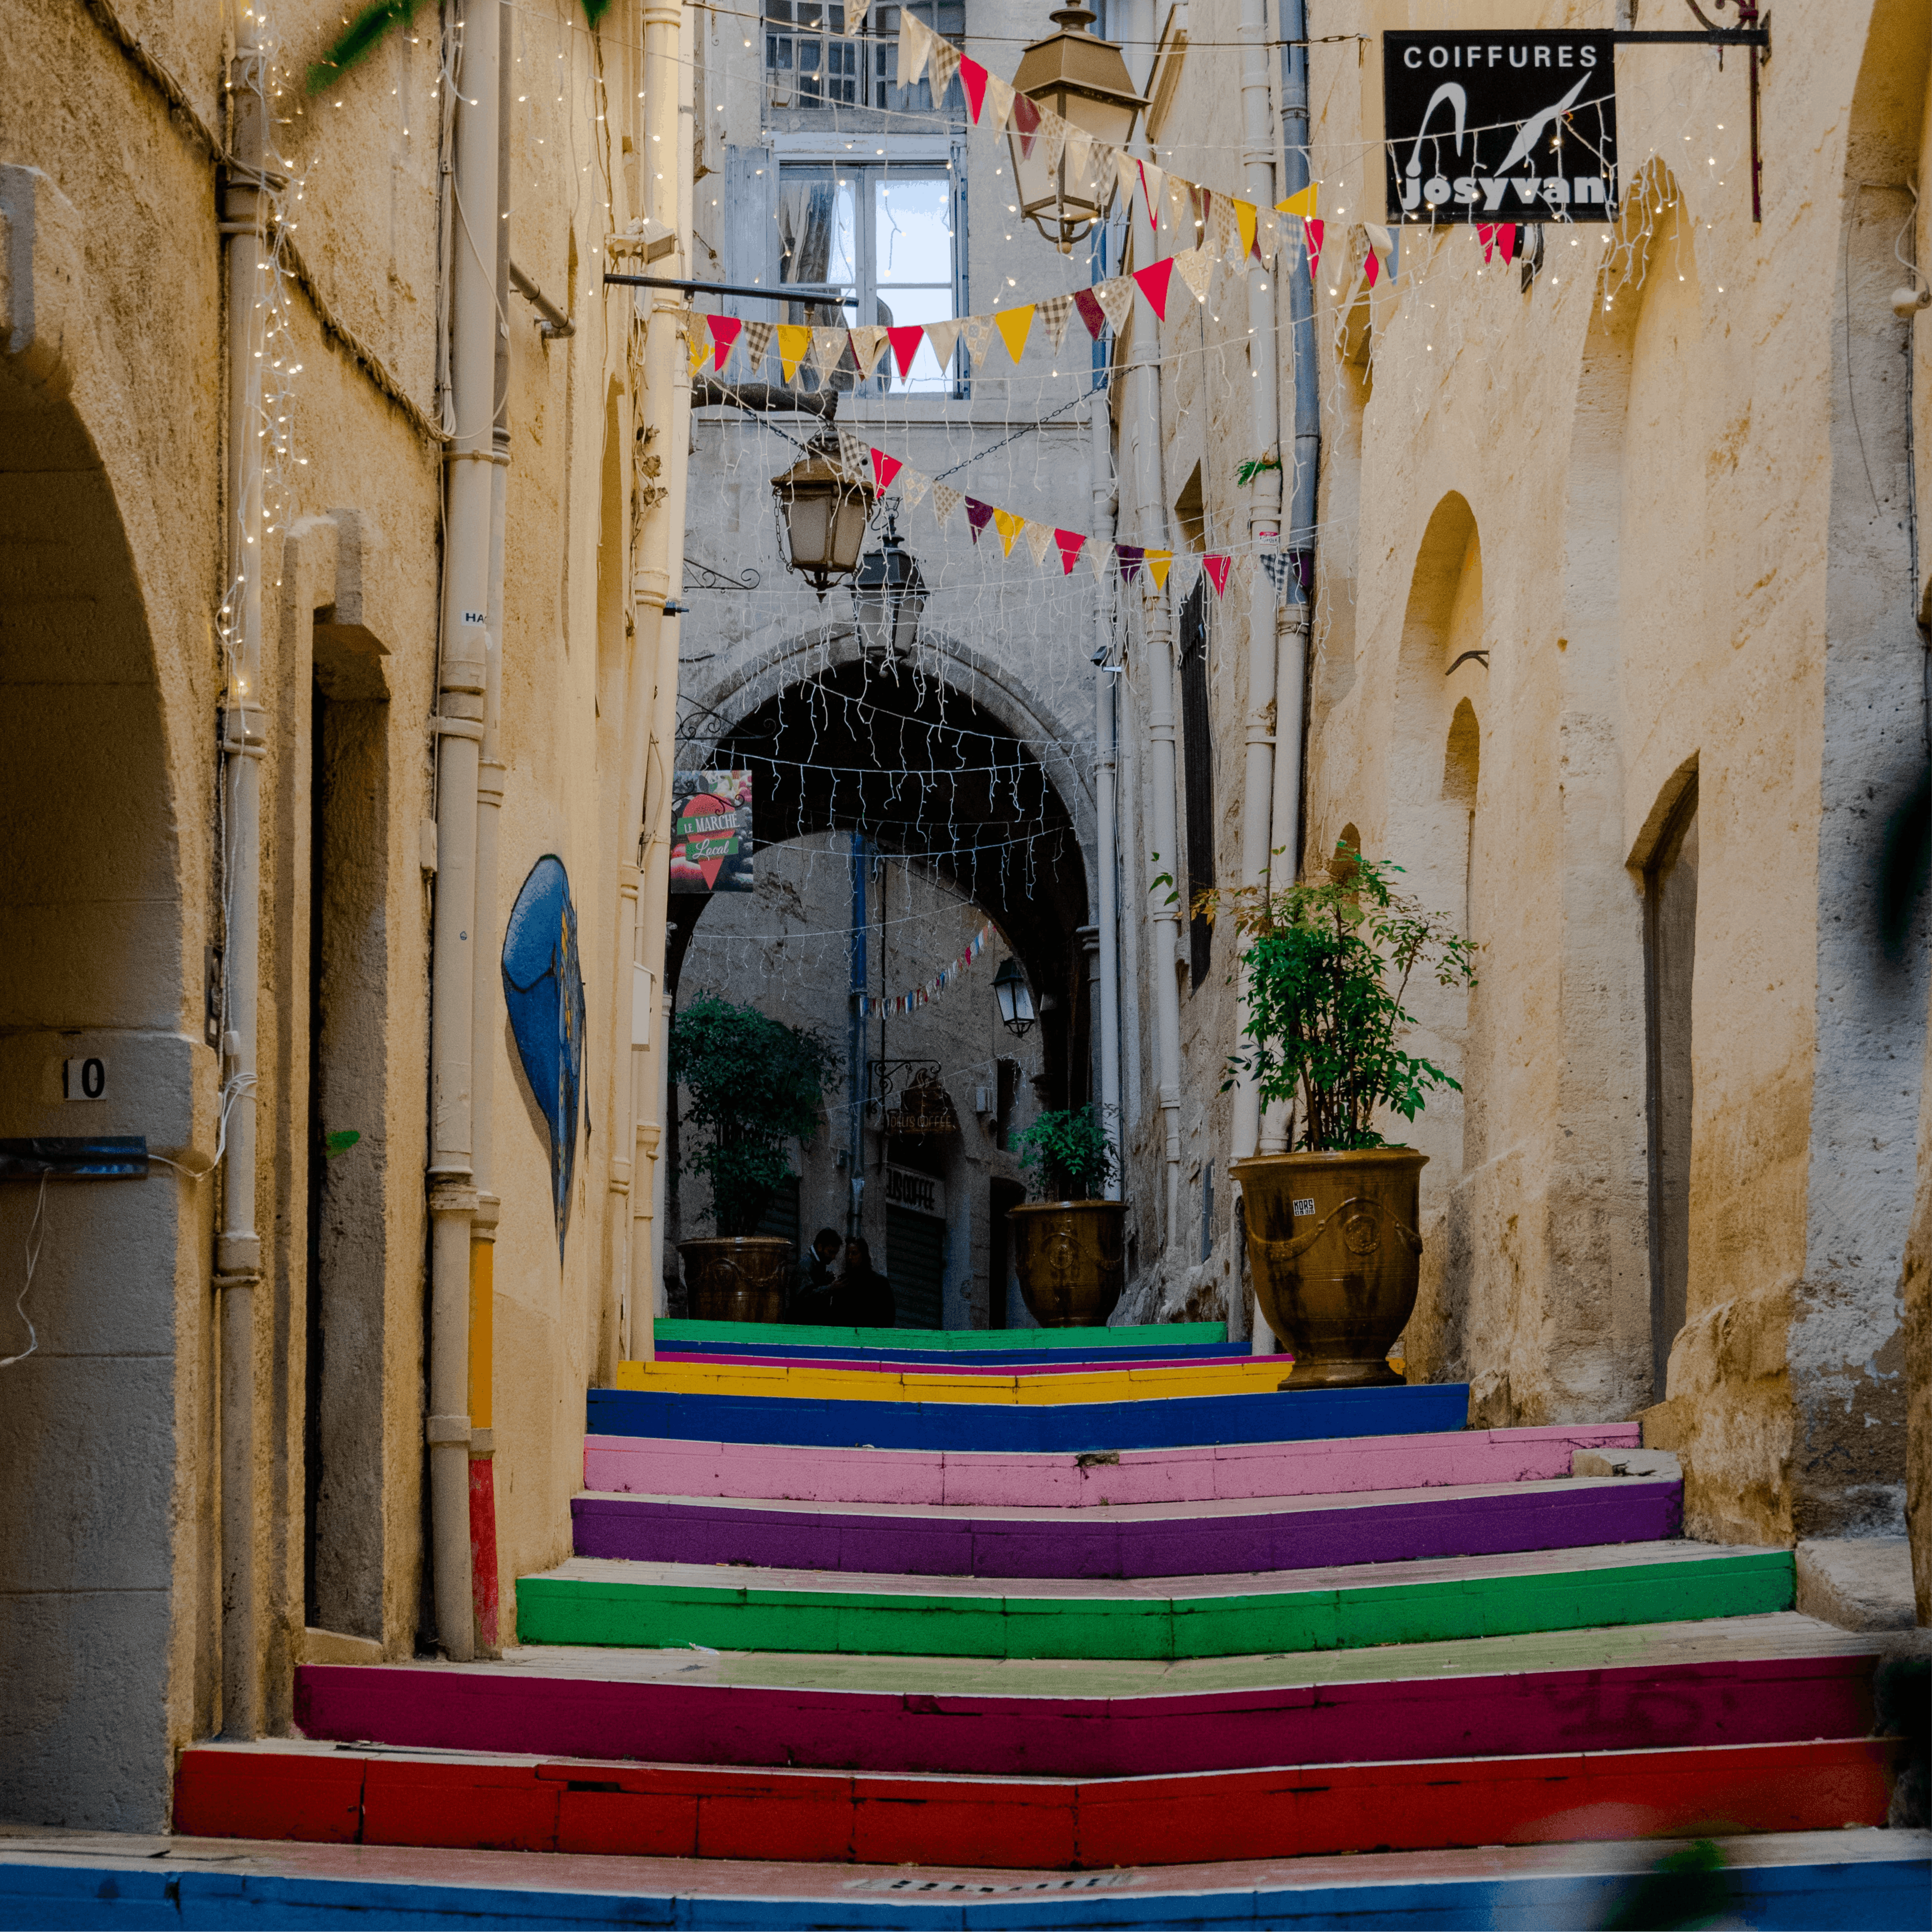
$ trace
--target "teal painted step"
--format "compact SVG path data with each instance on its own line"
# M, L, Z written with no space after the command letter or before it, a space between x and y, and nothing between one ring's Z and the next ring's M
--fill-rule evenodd
M658 1345L718 1343L741 1349L768 1346L868 1350L898 1355L915 1351L963 1354L1048 1352L1103 1357L1116 1351L1158 1348L1161 1352L1227 1345L1225 1322L1029 1330L942 1330L810 1326L659 1318L653 1324Z
M727 1585L721 1567L579 1558L517 1583L518 1628L523 1642L902 1655L1081 1658L1187 1658L1326 1650L1782 1612L1794 1601L1792 1552L1666 1542L1216 1578L1030 1582L1019 1591L990 1579L854 1578L822 1572L742 1570Z

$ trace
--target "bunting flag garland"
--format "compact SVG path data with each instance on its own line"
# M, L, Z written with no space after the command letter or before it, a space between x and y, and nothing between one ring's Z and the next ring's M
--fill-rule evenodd
M968 352L976 365L983 362L995 326L991 314L969 316L961 321L959 327Z
M1137 163L1145 206L1148 212L1150 229L1158 231L1160 197L1165 177L1164 171L1151 162L1142 160Z
M1116 548L1113 544L1095 540L1088 545L1085 553L1096 584L1103 584L1116 554Z
M1052 532L1052 539L1058 548L1062 560L1063 576L1070 575L1081 551L1087 540L1084 536L1057 528Z
M1320 220L1311 218L1304 219L1303 224L1311 281L1314 279L1318 272L1322 245L1324 224Z
M1239 260L1245 259L1247 250L1241 245L1240 228L1232 199L1224 195L1213 197L1210 232L1214 253Z
M1234 559L1232 575L1238 589L1244 592L1250 591L1257 568L1256 560L1254 554L1244 553Z
M1114 277L1100 284L1094 292L1105 317L1118 333L1131 310L1135 288L1133 280L1126 277Z
M936 38L928 50L926 66L934 108L940 106L962 64L962 54L943 38Z
M695 326L698 318L692 317L692 325L688 329L687 344L689 354L691 373L694 376L712 354L714 345L708 331Z
M798 369L811 347L812 331L804 325L781 324L774 326L783 380L788 384L794 382Z
M915 989L896 996L881 997L862 993L857 995L858 1011L862 1019L878 1013L891 1016L908 1013L929 1003L980 958L994 938L995 926L989 921L984 924L955 958Z
M1143 548L1126 544L1116 544L1114 548L1124 584L1130 584L1140 570L1146 554Z
M716 349L714 368L721 374L724 370L733 349L742 330L743 322L736 317L713 314L706 318L709 331Z
M1035 313L1055 352L1059 351L1074 309L1074 297L1064 294L1048 298L1036 305Z
M855 482L863 482L871 476L872 452L866 442L851 430L842 427L836 431L839 452L839 466L847 477Z
M898 58L897 85L902 88L909 88L917 83L922 74L937 36L918 20L909 8L902 7Z
M942 375L950 370L956 346L963 325L958 320L946 320L926 324L924 331L931 344Z
M1002 540L1004 555L1010 557L1015 538L1025 520L1017 514L995 507L992 512L993 523Z
M1034 304L995 311L992 318L1015 364L1022 360L1035 312Z
M1475 224L1475 235L1482 248L1484 263L1490 263L1494 254L1499 254L1505 266L1512 261L1517 232L1515 224Z
M988 75L985 92L992 104L992 130L995 134L1005 132L1017 97L1010 84L998 75Z
M993 506L968 496L964 500L974 542L976 544L980 533L993 517Z
M1239 258L1244 263L1252 257L1259 259L1258 242L1260 212L1254 203L1237 200L1232 203L1236 223Z
M1017 131L1018 142L1022 158L1030 159L1042 120L1042 111L1028 96L1015 92L1010 110L1010 126Z
M1158 319L1164 321L1174 259L1169 256L1133 272L1132 279L1138 286Z
M774 332L774 325L768 322L751 322L746 324L742 339L742 353L746 359L746 368L750 376L755 376L765 362Z
M934 488L932 479L922 472L908 469L903 471L900 478L901 501L903 509L908 513L919 506L929 490Z
M970 58L962 58L958 64L958 76L965 94L970 117L976 125L980 118L988 82L992 78L988 70L980 63Z
M1211 251L1204 247L1179 253L1169 258L1174 268L1178 270L1185 284L1198 302L1204 302L1213 272L1214 260Z
M851 348L862 377L871 377L886 346L886 332L883 327L871 326L851 328L848 332Z
M1318 213L1317 185L1312 183L1297 194L1276 204L1276 213L1300 218L1305 221L1316 218Z
M1076 291L1070 298L1074 309L1079 314L1091 338L1097 340L1107 322L1106 315L1095 291L1090 288Z
M1142 553L1145 565L1155 584L1156 589L1163 589L1174 556L1171 550L1149 549Z
M810 358L814 369L823 376L829 377L845 353L848 345L848 332L843 328L815 327L811 329L812 346Z
M962 493L942 482L935 482L932 486L934 518L938 524L944 525L965 500ZM974 536L976 542L976 526Z
M1055 533L1052 526L1028 518L1024 523L1023 532L1036 568L1043 566L1047 550L1055 542Z
M1232 560L1232 556L1226 554L1209 554L1202 559L1202 570L1213 586L1217 598L1225 595Z
M902 460L892 457L874 446L868 452L876 488L880 494L888 488L904 466Z
M913 364L926 338L926 330L917 324L892 327L886 332L902 380L909 377Z

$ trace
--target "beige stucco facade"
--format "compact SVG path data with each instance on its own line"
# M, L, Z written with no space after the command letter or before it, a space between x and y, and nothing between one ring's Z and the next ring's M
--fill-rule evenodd
M237 8L32 4L10 14L0 75L0 1136L144 1135L155 1161L144 1179L52 1181L25 1310L38 1347L0 1373L0 1812L52 1822L153 1828L166 1816L172 1748L235 1727L285 1730L306 1627L359 1640L354 1654L410 1654L434 1628L424 1472L432 908L437 889L439 585L452 420L447 329L452 250L494 257L441 174L457 16L426 10L362 65L314 95L301 77L340 29L340 9L297 4L271 22L263 98L274 166L290 180L264 220L280 275L260 283L267 333L238 341L230 324L221 152L241 124L230 67L254 30ZM583 1390L623 1338L607 1294L632 1235L633 958L644 754L655 719L658 612L669 586L644 553L647 513L674 481L663 466L682 352L650 356L630 293L600 284L610 240L646 211L643 10L502 9L508 194L502 227L515 266L575 325L546 332L530 303L508 297L501 609L500 797L494 906L479 890L478 948L490 1065L494 1372L472 1394L473 1458L494 1451L496 1562L507 1581L565 1553L580 1478ZM260 540L259 1006L253 1084L260 1280L220 1274L223 1131L234 1104L204 988L208 950L234 944L242 856L228 809L223 634L247 524L230 482L230 369L260 348L273 371L259 422L268 454ZM503 916L533 864L564 863L578 917L589 1027L570 1235L560 1256L548 1142L504 1017L498 978ZM40 1190L0 1186L0 1238L17 1262ZM62 1097L61 1064L97 1056L105 1097ZM358 1136L323 1166L312 1152L319 1131ZM247 1293L243 1363L223 1331Z

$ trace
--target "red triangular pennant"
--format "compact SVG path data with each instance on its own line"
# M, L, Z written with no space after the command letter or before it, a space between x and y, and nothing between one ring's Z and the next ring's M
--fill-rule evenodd
M1477 238L1482 246L1485 264L1491 261L1493 254L1500 253L1503 263L1508 264L1513 257L1516 230L1514 224L1479 224L1474 225Z
M1204 572L1213 585L1217 598L1224 596L1232 563L1232 555L1226 554L1210 554L1204 556L1202 562Z
M1324 224L1319 220L1305 217L1303 224L1311 280L1316 276L1322 246Z
M1073 299L1076 308L1093 338L1097 340L1106 324L1106 317L1097 298L1090 288L1075 292Z
M881 492L889 487L893 478L904 466L902 461L874 447L869 451L878 490Z
M1159 319L1164 320L1173 266L1172 257L1167 257L1134 272L1133 278Z
M1054 533L1054 538L1063 560L1063 574L1070 574L1087 540L1084 536L1057 528Z
M1015 93L1009 124L1016 133L1022 158L1030 158L1042 117L1038 106L1026 94Z
M890 328L887 331L888 339L902 378L909 377L910 369L925 338L923 326L909 325Z
M957 74L965 93L971 118L975 124L979 122L986 94L988 71L983 66L969 58L962 58Z
M744 324L740 318L712 314L706 317L715 347L714 369L722 371Z
M1376 284L1378 276L1380 265L1378 256L1371 250L1366 257L1364 264L1364 274L1366 284L1372 289Z

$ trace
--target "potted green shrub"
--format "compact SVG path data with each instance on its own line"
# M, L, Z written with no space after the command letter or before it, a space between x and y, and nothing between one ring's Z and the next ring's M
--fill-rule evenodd
M812 1138L821 1119L824 1087L835 1062L830 1048L817 1033L786 1024L755 1009L706 996L678 1012L672 1032L670 1077L686 1094L680 1168L705 1174L711 1185L715 1238L681 1241L690 1315L694 1318L776 1322L782 1320L791 1244L755 1232L778 1190L790 1178L788 1143Z
M1460 1088L1446 1071L1401 1046L1414 1022L1402 1004L1411 979L1420 970L1448 986L1474 983L1474 950L1448 923L1396 889L1400 868L1340 846L1327 880L1275 892L1232 893L1248 990L1248 1023L1228 1075L1251 1074L1264 1102L1287 1102L1294 1108L1289 1152L1234 1162L1258 1302L1270 1327L1294 1357L1294 1386L1364 1386L1399 1381L1385 1358L1408 1322L1416 1298L1422 1240L1417 1228L1422 1153L1386 1142L1374 1124L1390 1113L1413 1121L1432 1091Z
M1042 1327L1100 1326L1106 1323L1124 1287L1124 1226L1126 1204L1100 1198L1120 1171L1118 1154L1098 1107L1091 1106L1042 1114L1016 1138L1022 1164L1042 1199L1010 1210L1013 1261L1026 1306Z

